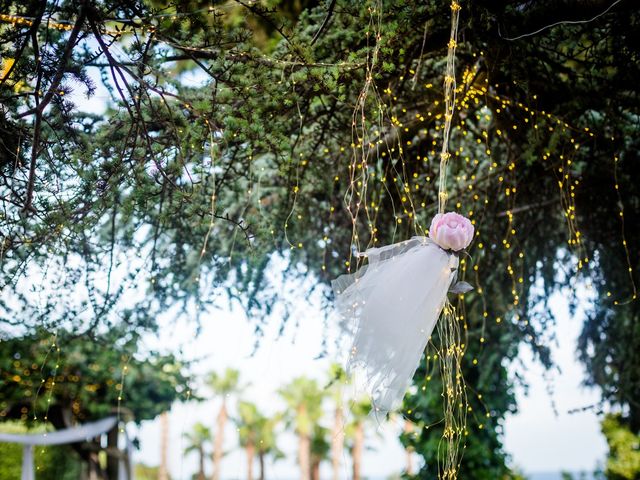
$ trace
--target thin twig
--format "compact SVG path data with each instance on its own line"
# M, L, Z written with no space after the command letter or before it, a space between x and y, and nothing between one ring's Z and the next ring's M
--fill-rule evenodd
M500 31L499 23L498 26L498 33L501 38L508 41L514 41L523 38L536 35L546 30L554 27L559 25L568 24L576 24L589 23L596 20L610 11L610 10L623 0L617 0L614 2L602 12L589 19L579 20L567 20L559 21L549 25L544 26L537 30L532 32L520 35L516 37L503 37Z
M314 36L311 42L312 46L318 39L328 24L333 12L336 2L336 0L331 0L327 10L327 14L324 20L319 29Z
M41 133L42 113L53 97L65 73L67 64L70 58L86 16L86 4L83 2L76 22L71 33L61 60L57 70L47 92L41 102L37 103L35 108L26 112L18 117L21 118L30 115L35 114L34 130L29 174L25 202L23 209L26 212L32 209L33 194L35 182L35 173L40 140ZM39 94L36 90L36 96Z
M17 118L22 118L31 115L36 114L39 109L41 114L53 98L65 73L67 64L72 54L75 44L82 29L82 25L86 17L86 6L83 1L77 20L71 33L61 60L60 63L47 92L40 103L37 107L21 114Z

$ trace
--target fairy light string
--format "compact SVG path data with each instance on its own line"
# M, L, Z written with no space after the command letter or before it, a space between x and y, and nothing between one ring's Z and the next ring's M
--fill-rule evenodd
M613 174L614 178L614 187L618 203L619 210L618 215L620 223L621 236L621 240L627 264L629 280L632 290L631 297L625 301L614 300L614 305L626 304L636 300L638 296L637 289L634 277L634 273L632 265L628 246L625 233L626 227L625 228L624 207L622 196L620 192L620 188L618 176L618 170L619 156L615 155L613 160L614 160ZM610 296L610 292L606 295Z
M351 159L348 166L348 174L349 184L343 199L350 217L352 225L351 245L353 246L345 263L348 273L351 269L354 250L361 251L365 250L360 246L360 236L358 232L358 219L362 210L364 212L365 221L369 230L371 241L375 236L374 226L368 204L368 190L369 184L374 175L369 170L368 161L370 157L377 158L382 141L379 137L379 132L385 131L382 127L384 112L383 105L374 80L374 72L377 67L382 38L381 34L383 18L382 13L382 4L379 0L375 0L368 6L369 20L366 31L366 42L370 49L365 62L365 76L364 83L359 93L351 120ZM374 101L377 107L373 119L368 118L367 106L370 99ZM369 132L369 125L374 125L374 132Z
M443 136L440 157L438 193L438 213L444 213L448 195L446 187L447 175L447 164L450 157L449 148L449 141L451 129L451 124L455 107L456 91L455 62L455 55L457 44L458 32L459 14L461 7L457 1L453 0L451 4L451 30L448 45L447 59L444 82L444 103L445 101Z
M445 296L445 301L440 319L437 323L438 332L441 346L439 352L444 418L443 431L438 450L438 478L442 480L457 480L461 457L459 451L467 432L466 419L468 408L464 378L462 372L462 359L464 355L464 345L461 340L460 320L462 316ZM444 123L442 129L442 144L440 154L438 193L438 213L444 214L448 197L447 186L447 165L450 158L449 145L452 121L456 103L456 87L455 54L457 45L459 16L461 5L454 0L450 4L451 14L451 27L444 81ZM459 148L455 154L461 153Z

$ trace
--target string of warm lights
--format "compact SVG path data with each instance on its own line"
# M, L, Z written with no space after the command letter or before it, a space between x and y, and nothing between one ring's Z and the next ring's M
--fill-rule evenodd
M444 80L444 119L442 145L440 156L438 191L438 213L444 213L447 199L447 164L451 155L449 152L449 143L451 124L455 108L456 88L455 55L457 46L457 42L459 15L461 8L460 4L453 0L450 5L451 11L451 21L450 38L448 43L447 62Z
M461 462L460 445L466 446L467 412L469 407L462 367L462 362L465 352L465 342L462 341L460 325L463 320L446 296L440 319L436 322L440 341L439 359L442 389L444 423L442 436L438 448L438 478L444 480L457 480ZM451 1L451 25L444 81L444 122L442 128L442 142L440 154L438 189L438 214L444 214L448 197L447 182L447 166L451 155L449 151L449 142L457 92L455 64L460 5L456 0ZM459 155L462 147L458 147L455 153ZM462 277L465 272L463 264Z
M618 179L618 169L619 157L615 155L614 160L613 175L614 173L614 187L618 201L620 226L621 230L621 241L624 251L627 263L627 268L630 282L632 289L631 297L627 301L623 301L622 304L637 300L637 290L634 278L634 273L626 238L625 231L624 208L624 204L623 202ZM614 304L616 305L620 304L619 300L614 300ZM611 296L610 291L606 295Z
M37 19L34 18L8 14L0 14L0 21L3 22L12 24L13 26L26 27L32 27ZM72 22L54 21L49 19L46 23L40 25L41 27L63 31L69 31L73 30L74 26ZM121 34L124 32L117 30L108 31L111 34Z
M130 355L126 355L121 358L122 366L119 383L115 386L117 393L117 406L116 411L119 425L121 423L121 407L123 399L125 387L125 382L126 376L128 372L129 364L131 357ZM122 426L119 432L124 433L124 429Z
M365 246L360 244L360 240L357 223L360 211L364 210L364 220L373 238L374 234L372 218L368 206L367 197L370 179L368 161L370 156L375 158L383 141L370 133L367 127L371 124L375 125L374 129L378 132L383 131L384 114L382 108L382 104L373 76L377 66L381 42L382 19L382 5L380 1L376 1L373 6L368 6L369 22L366 31L366 43L371 53L367 53L365 64L365 82L359 93L352 116L351 127L351 147L352 157L348 166L349 184L343 199L352 223L351 243L352 247L345 262L347 272L351 271L352 257L355 252L367 250ZM367 103L371 98L378 104L376 122L370 122L367 118Z
M47 403L43 419L46 424L48 418L51 401L56 382L60 359L60 348L56 334L54 334L52 342L44 358L39 370L41 382L37 387L33 402L33 419L37 421L37 411L36 413L37 403L41 389L44 388L47 392ZM44 373L50 354L55 351L56 356L55 365L51 376L46 376L46 381Z

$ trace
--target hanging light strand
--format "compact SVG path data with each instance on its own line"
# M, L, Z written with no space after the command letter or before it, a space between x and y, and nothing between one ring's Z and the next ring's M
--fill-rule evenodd
M448 46L447 60L444 81L444 94L445 108L442 147L440 155L438 205L438 213L444 213L445 208L448 195L446 188L447 168L448 161L451 155L448 148L452 119L455 106L456 92L455 65L455 55L457 44L457 34L459 19L459 14L461 7L457 1L453 0L451 4L451 31Z

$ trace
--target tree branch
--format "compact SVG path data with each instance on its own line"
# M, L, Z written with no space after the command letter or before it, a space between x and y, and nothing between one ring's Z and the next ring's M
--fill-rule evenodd
M33 195L35 180L35 173L41 133L42 113L53 97L61 82L66 71L66 67L71 56L86 17L86 3L82 2L79 14L64 51L56 72L47 92L41 101L37 103L35 108L20 115L18 118L22 118L29 115L35 114L34 128L29 175L25 200L23 211L27 212L32 209Z
M50 102L55 94L66 71L67 64L71 56L86 16L86 5L84 1L81 6L79 14L66 46L61 60L53 79L47 92L37 107L19 115L18 118L23 118L27 116L43 112L43 111Z

